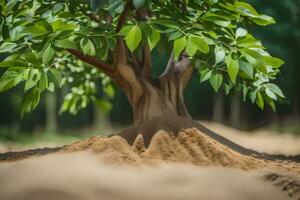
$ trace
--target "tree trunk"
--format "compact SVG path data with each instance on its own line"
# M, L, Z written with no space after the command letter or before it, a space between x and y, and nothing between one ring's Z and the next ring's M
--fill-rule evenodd
M239 128L240 126L240 94L237 92L235 92L231 98L230 113L230 124L232 127Z
M214 122L223 123L224 121L224 95L222 91L220 91L214 95L213 112L213 120Z
M56 93L47 93L45 100L46 112L46 117L45 128L47 132L55 132L57 131L56 110Z
M145 145L149 144L152 137L157 131L162 130L176 134L182 129L194 127L194 123L185 105L183 95L183 91L187 84L192 74L193 70L192 66L183 65L182 63L175 68L171 67L167 67L167 69L157 80L150 80L146 78L140 77L138 79L139 86L133 86L123 89L128 98L133 110L134 125L123 130L120 135L125 138L129 143L133 143L138 134L143 134Z
M103 131L108 132L106 131L110 132L112 129L108 116L108 115L103 112L95 105L93 107L93 120L94 128L98 131L105 132Z
M139 125L137 124L142 124L152 119L152 118L167 115L173 115L185 117L190 118L190 116L184 103L183 97L183 93L182 88L175 79L167 80L169 79L161 79L156 86L146 83L143 88L143 94L132 105L134 117L134 124Z

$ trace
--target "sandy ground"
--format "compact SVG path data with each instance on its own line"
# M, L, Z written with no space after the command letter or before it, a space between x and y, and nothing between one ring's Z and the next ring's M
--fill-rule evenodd
M36 200L41 199L46 200L50 199L61 200L124 200L152 200L156 199L173 200L197 200L201 199L210 200L273 200L279 200L290 199L287 193L280 190L275 186L265 182L263 176L267 173L263 171L255 171L247 172L236 169L212 167L210 168L175 164L161 165L154 168L148 167L133 167L104 165L99 161L99 157L87 152L83 153L63 154L51 155L43 157L26 159L17 162L3 163L0 166L0 186L1 184L0 196L2 200Z
M85 140L76 142L66 146L58 152L39 157L30 157L26 159L17 160L24 157L9 157L10 162L0 162L0 200L28 200L49 199L66 200L70 199L81 200L103 199L108 200L152 200L156 199L189 200L198 199L213 200L270 199L274 200L295 199L300 200L300 163L278 162L259 159L239 153L223 145L196 129L187 129L180 132L177 136L161 131L154 136L148 148L144 146L142 136L137 137L133 145L129 145L126 141L118 136L108 137L92 137ZM286 145L293 146L298 144L299 138L286 137L287 144L281 144L268 133L247 135L224 126L206 123L206 126L239 144L262 152L296 154L299 146L286 148Z
M213 131L241 145L248 148L261 152L267 153L274 154L295 155L300 154L300 136L293 135L287 132L285 133L280 133L273 131L264 129L255 131L242 131L222 124L211 122L203 121L199 121L204 125ZM46 147L55 147L64 145L69 143L63 142L57 143L45 142L35 143L28 146L18 146L10 145L8 146L0 143L0 154L8 151L22 151L28 149L32 149Z
M0 153L4 153L4 152L8 151L8 148L4 145L0 144Z
M266 153L275 154L295 155L300 154L300 137L287 132L285 133L280 133L269 130L259 130L250 132L238 130L221 124L209 122L200 122L210 129L215 132L243 146L257 151Z

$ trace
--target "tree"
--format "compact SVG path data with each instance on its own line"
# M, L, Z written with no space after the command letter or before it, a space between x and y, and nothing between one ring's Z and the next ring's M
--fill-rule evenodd
M21 110L22 115L35 109L38 104L42 92L46 90L53 91L55 86L60 87L65 84L73 86L70 92L66 96L60 112L69 111L74 114L81 108L86 107L89 102L96 101L105 111L112 106L107 102L113 95L113 87L111 82L115 83L126 95L133 110L134 124L140 127L156 117L160 117L163 121L155 126L170 127L182 126L182 122L178 123L178 119L188 122L191 117L184 103L183 92L195 68L199 72L201 82L208 81L216 92L223 86L227 95L233 87L242 90L244 99L248 98L263 110L265 102L275 110L275 101L285 98L279 87L272 83L279 72L279 68L284 63L281 59L273 57L267 52L261 42L247 31L246 27L256 25L264 26L275 23L272 17L258 13L250 4L235 0L125 0L2 0L1 5L1 40L0 53L5 53L8 57L1 62L0 66L8 68L0 79L0 92L5 91L23 82L25 83L23 100ZM169 61L161 75L157 78L152 76L153 71L151 52L155 48L159 48L171 53ZM102 82L105 102L94 97L97 91L94 83L98 80Z

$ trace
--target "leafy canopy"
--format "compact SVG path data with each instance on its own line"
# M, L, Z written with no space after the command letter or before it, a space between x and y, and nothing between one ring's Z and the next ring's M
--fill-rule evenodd
M80 50L83 54L98 58L108 63L112 63L117 37L123 37L128 49L135 54L139 55L143 45L148 44L151 50L158 48L173 48L174 60L179 59L182 53L186 53L199 71L201 82L208 81L216 92L223 86L227 95L234 86L243 91L244 99L248 98L262 109L266 101L275 111L275 101L285 98L279 87L272 83L278 73L283 61L270 55L265 49L261 42L248 32L246 28L255 25L264 26L276 23L272 17L259 13L248 3L235 0L93 0L0 0L1 18L0 53L7 58L0 63L0 67L7 68L0 80L0 93L8 90L19 84L24 83L24 90L25 94L22 103L22 114L32 111L38 105L41 93L47 90L53 92L55 87L60 87L65 84L70 85L70 92L66 96L60 112L69 111L74 114L81 108L85 108L90 101L96 101L103 109L108 110L111 106L108 102L95 98L97 91L95 82L99 79L103 87L102 91L104 100L108 100L114 96L113 88L108 77L100 70L94 68L71 55L67 50L72 49ZM132 7L120 31L116 31L117 22L128 3Z

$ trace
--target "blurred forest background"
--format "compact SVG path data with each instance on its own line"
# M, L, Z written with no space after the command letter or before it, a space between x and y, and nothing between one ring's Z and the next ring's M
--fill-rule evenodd
M215 94L209 83L200 84L199 76L196 72L185 93L185 100L189 110L193 117L198 120L212 121L225 124L236 128L250 131L263 127L300 135L300 120L299 116L300 112L300 36L300 0L252 0L248 2L251 3L261 12L272 16L276 19L277 23L267 27L248 29L259 38L274 56L282 58L287 63L282 67L282 72L277 81L288 99L287 103L277 105L277 112L275 113L267 107L263 112L249 101L244 103L240 93L234 92L226 96L223 91ZM64 97L69 88L65 87L51 94L44 95L39 106L35 111L21 119L20 116L20 108L23 91L23 87L17 87L7 92L0 94L0 141L5 142L9 141L13 142L34 140L32 138L38 136L46 139L55 137L80 138L86 136L86 134L108 134L112 133L118 129L132 123L132 113L126 98L122 92L117 89L112 104L114 105L112 109L108 114L104 114L96 105L91 105L86 109L79 112L76 116L66 113L59 115L58 112ZM163 66L167 61L168 55L157 48L153 62L155 66ZM4 72L0 70L0 75Z

